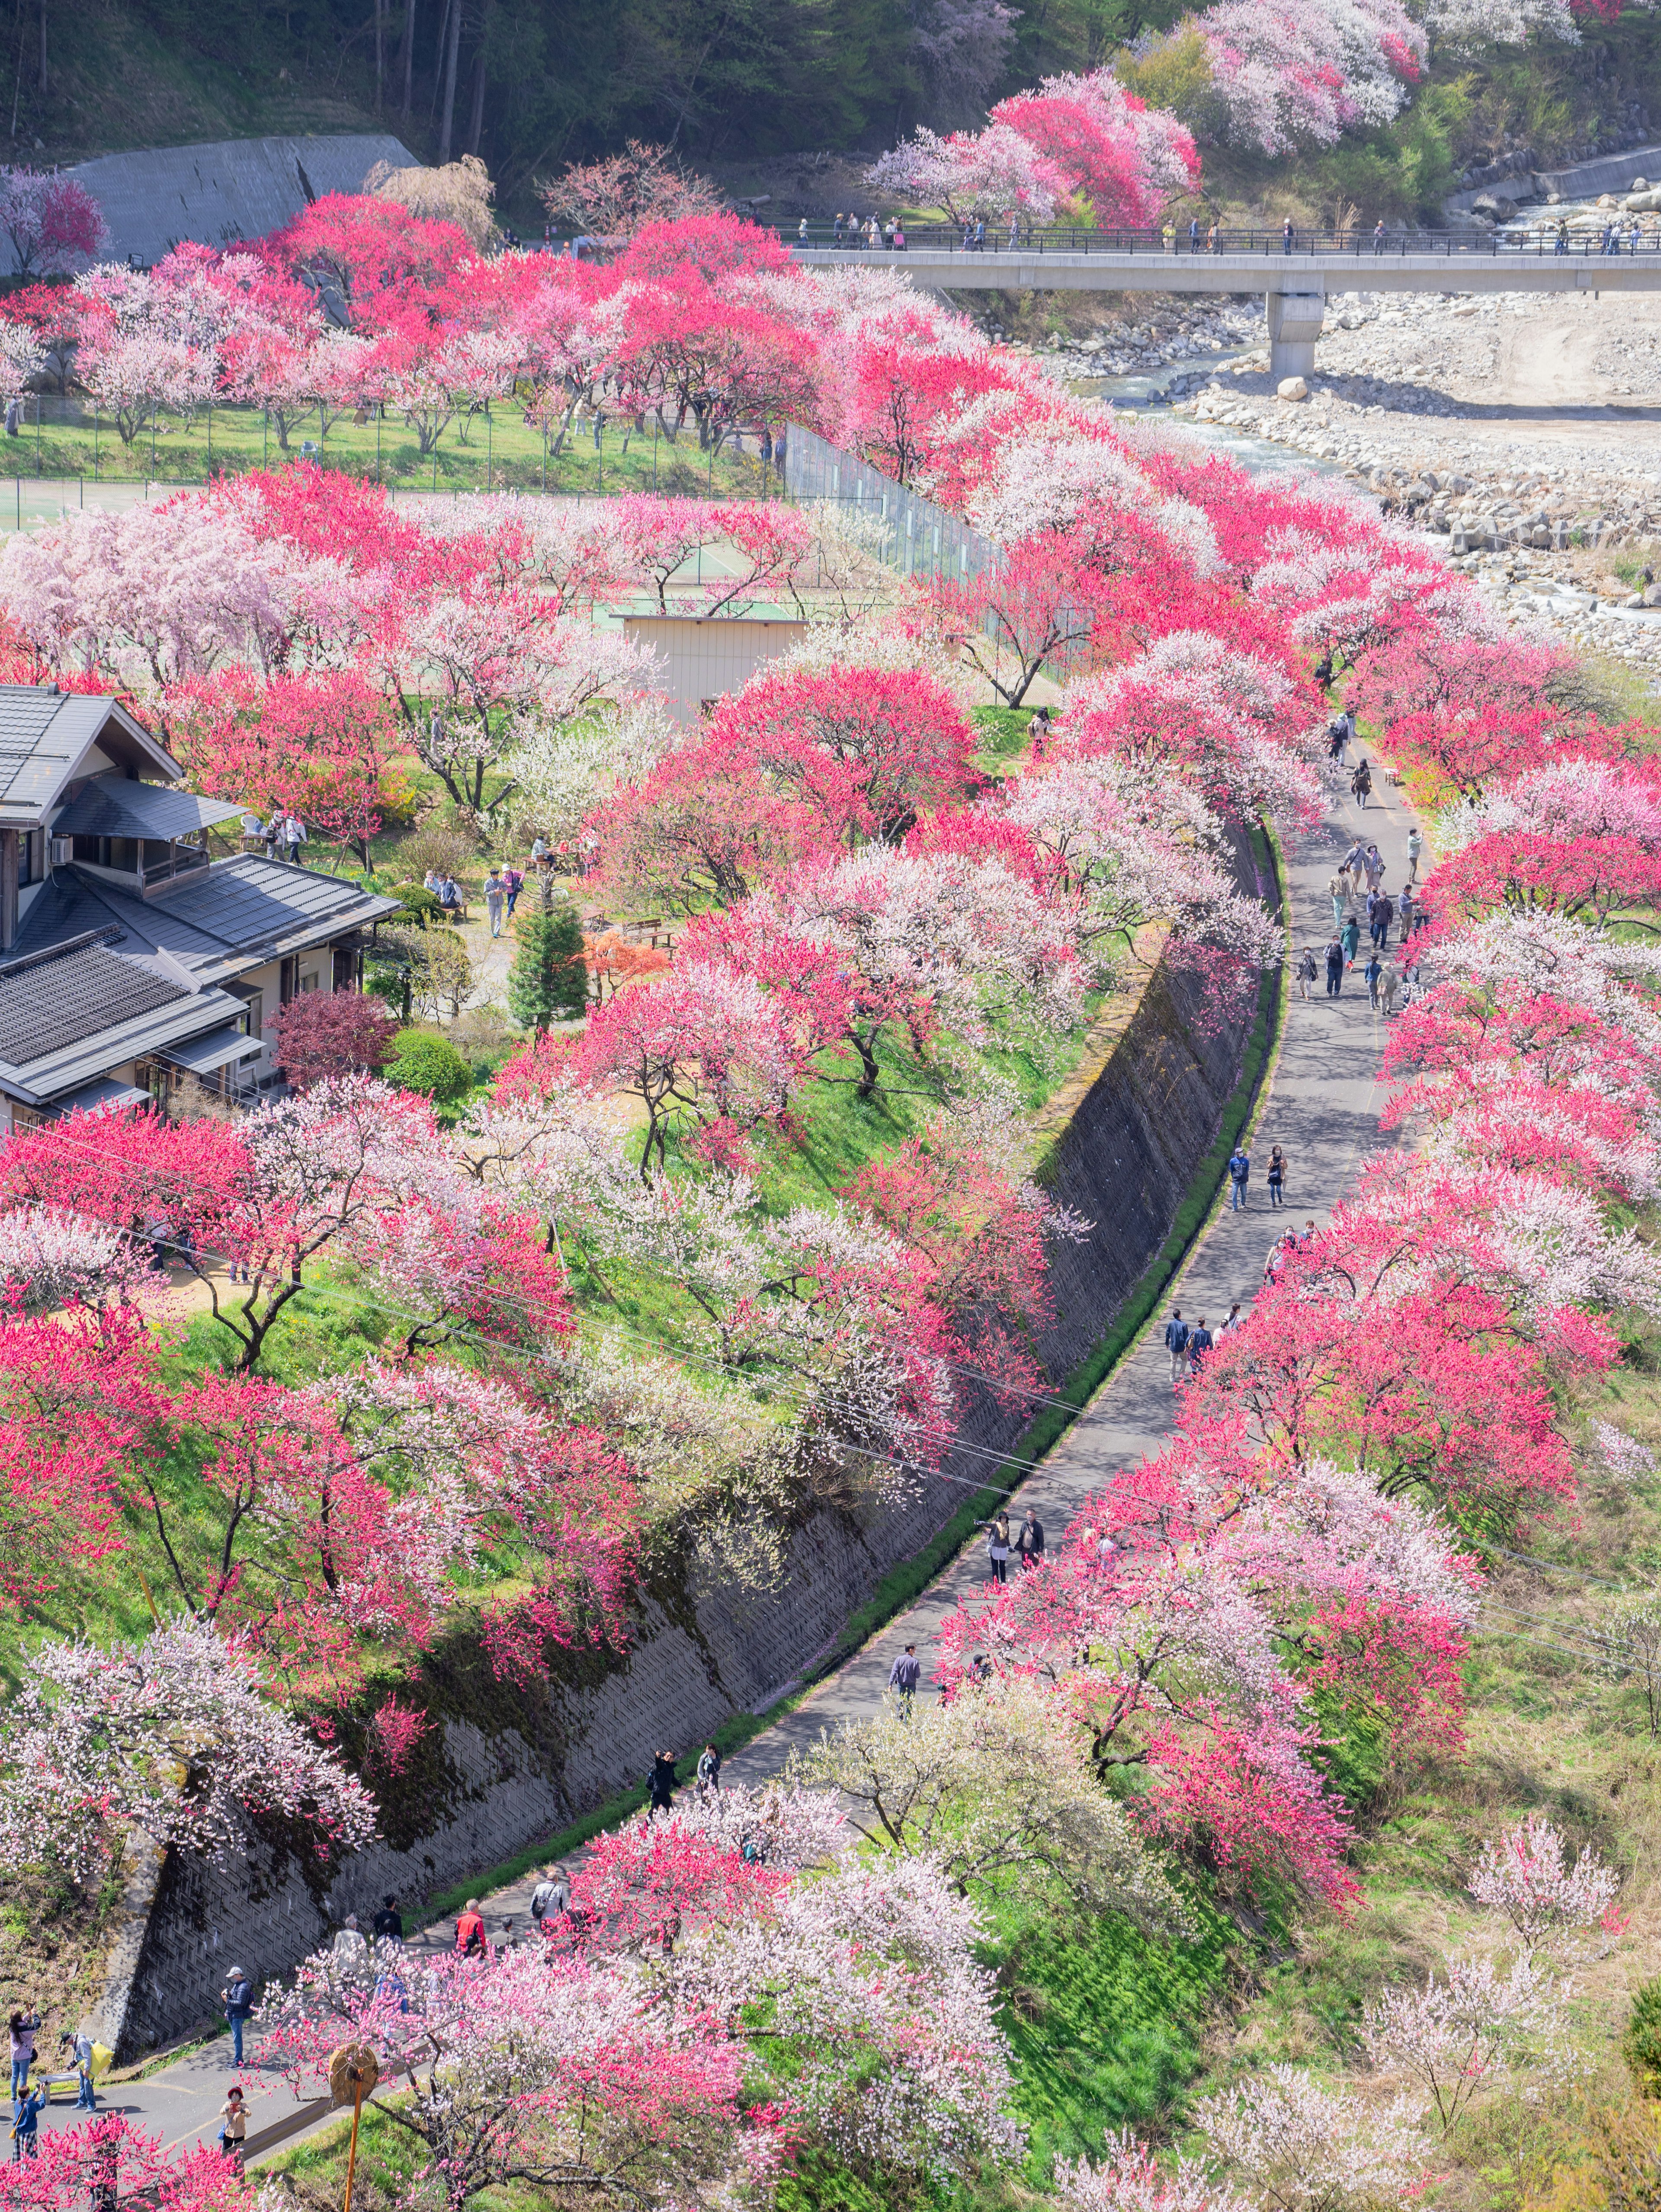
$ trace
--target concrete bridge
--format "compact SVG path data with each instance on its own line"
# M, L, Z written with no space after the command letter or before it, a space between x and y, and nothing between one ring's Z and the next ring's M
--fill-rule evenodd
M1296 237L1289 251L1281 233L1224 235L1213 251L1203 241L1193 251L1184 235L1168 247L1158 234L1040 234L1008 244L989 234L983 249L964 249L954 232L912 230L905 252L863 248L852 233L846 246L783 236L803 266L842 267L855 262L900 270L920 286L942 289L1070 289L1183 294L1264 294L1274 378L1311 373L1328 295L1338 291L1545 294L1661 291L1661 235L1620 239L1620 252L1601 251L1602 234L1577 234L1561 252L1555 231L1385 234L1378 240Z

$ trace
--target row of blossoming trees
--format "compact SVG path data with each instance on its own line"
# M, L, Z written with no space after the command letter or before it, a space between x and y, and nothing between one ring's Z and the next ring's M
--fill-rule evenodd
M1650 1260L1606 1208L1654 1194L1657 1066L1648 956L1603 924L1652 892L1661 824L1634 736L1597 720L1563 659L1500 645L1465 586L1339 495L1262 484L1189 450L1129 443L1028 368L868 274L805 280L741 227L703 219L643 235L595 380L621 374L629 321L693 285L716 320L743 302L803 365L818 421L970 516L1001 550L982 580L901 584L789 516L624 501L596 528L498 501L425 520L307 469L13 544L0 569L20 668L131 689L216 789L310 726L381 728L374 772L408 741L479 815L541 722L608 897L689 916L672 967L613 995L575 1038L532 1042L453 1130L368 1076L331 1078L235 1125L76 1119L15 1138L3 1158L5 1600L21 1608L153 1529L174 1625L114 1656L49 1641L2 1725L7 1853L94 1872L120 1824L210 1850L265 1813L310 1819L328 1850L374 1834L377 1790L420 1742L419 1710L356 1695L368 1644L414 1655L469 1603L498 1671L528 1680L561 1644L619 1644L648 1551L676 1541L762 1574L790 1516L916 1480L950 1449L966 1392L1020 1406L1043 1383L1046 1239L1087 1233L1024 1179L1019 1123L977 1048L1051 1054L1151 924L1214 1020L1235 1015L1278 939L1229 866L1231 833L1266 815L1293 834L1318 814L1322 660L1402 760L1450 794L1432 988L1398 1024L1391 1048L1421 1144L1372 1169L1186 1393L1171 1446L1104 1488L1043 1568L953 1626L940 1714L849 1733L776 1796L625 1832L597 1853L550 1954L407 1970L386 1959L318 1962L269 2001L273 2047L302 2070L355 2028L398 2059L398 2112L449 2203L513 2180L668 2199L688 2181L764 2190L794 2142L816 2140L877 2176L959 2172L1018 2154L990 1987L970 1961L977 1886L1032 1864L1153 1930L1182 1929L1185 1877L1345 1903L1352 1826L1323 1761L1334 1731L1363 1731L1382 1766L1457 1754L1476 1535L1517 1531L1573 1494L1565 1409L1617 1355L1612 1312L1661 1297ZM812 634L678 744L623 711L650 678L593 623L594 607L669 580L719 532L741 594L800 588ZM765 1178L828 1085L873 1098L899 1076L938 1102L921 1133L879 1152L824 1205L769 1206ZM1511 1977L1437 1980L1378 2043L1410 2076L1480 2011L1494 2063L1556 2016L1533 1954ZM977 767L964 687L978 675L1015 698L1066 653L1083 662L1043 744L1001 779ZM146 1317L167 1250L231 1261L212 1284L227 1370L188 1380ZM376 1357L296 1389L272 1378L273 1352L301 1290L373 1323ZM17 2185L64 2203L95 2156L143 2161L152 2151L105 2122ZM1074 2185L1087 2203L1155 2188L1131 2151ZM824 1809L827 1784L868 1809L873 1859ZM594 1305L648 1283L653 1339Z

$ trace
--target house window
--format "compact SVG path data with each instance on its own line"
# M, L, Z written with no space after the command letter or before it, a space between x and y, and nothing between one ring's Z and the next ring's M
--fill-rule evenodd
M19 885L21 889L41 880L42 872L43 833L37 830L23 833L19 839Z
M298 994L300 988L298 957L291 956L283 959L281 965L279 994L281 1004L285 1006Z

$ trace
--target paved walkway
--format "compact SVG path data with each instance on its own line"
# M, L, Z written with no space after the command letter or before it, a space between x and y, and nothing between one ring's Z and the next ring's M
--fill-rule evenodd
M1173 1295L1189 1316L1205 1315L1214 1327L1236 1298L1249 1305L1269 1247L1284 1225L1321 1220L1352 1185L1360 1162L1378 1140L1384 1019L1371 1012L1359 963L1366 951L1366 940L1337 1001L1318 994L1305 1006L1293 989L1280 1058L1252 1148L1254 1172L1249 1207L1220 1215L1191 1256ZM1172 1405L1160 1321L1122 1364L1041 1469L1014 1496L1015 1511L1033 1504L1053 1539L1106 1474L1156 1448L1166 1431ZM788 1716L725 1763L729 1780L754 1784L777 1772L794 1747L807 1745L843 1718L870 1712L883 1695L891 1662L908 1641L918 1644L928 1682L930 1651L940 1620L987 1579L984 1552L971 1546L917 1601ZM113 2087L102 2102L177 2144L213 2139L226 2085L240 2078L250 2091L250 2135L302 2115L283 2086L268 2083L253 2064L233 2075L223 2037L138 2082ZM1390 790L1382 791L1384 802L1359 813L1348 798L1298 849L1290 866L1294 946L1313 944L1319 956L1331 933L1331 909L1323 888L1358 829L1379 843L1391 892L1401 890L1410 813ZM531 1877L491 1893L484 1905L490 1936L527 1926ZM1289 1158L1288 1203L1272 1215L1262 1176L1270 1146L1279 1141ZM447 1946L452 1939L447 1920L411 1937L421 1945ZM76 2117L64 2100L42 2124L70 2125Z

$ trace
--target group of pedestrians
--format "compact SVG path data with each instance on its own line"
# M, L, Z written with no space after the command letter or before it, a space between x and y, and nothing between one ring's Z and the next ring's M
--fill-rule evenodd
M1170 1385L1174 1391L1183 1381L1194 1379L1200 1372L1205 1358L1220 1340L1242 1324L1244 1317L1240 1302L1233 1302L1226 1316L1214 1332L1203 1314L1193 1323L1186 1319L1180 1306L1174 1304L1165 1330L1164 1340L1170 1361Z
M1384 866L1378 844L1356 836L1326 887L1333 908L1333 932L1324 952L1327 996L1340 997L1344 975L1355 967L1364 920L1372 952L1363 970L1372 1006L1390 1015L1409 1001L1418 985L1418 963L1409 949L1410 941L1427 919L1415 887L1423 840L1416 824L1409 833L1406 881L1399 896L1393 896L1384 883ZM1301 999L1308 1001L1321 967L1312 945L1305 945L1293 969ZM1391 929L1399 925L1400 963L1390 958Z
M302 849L310 840L302 818L285 806L277 805L268 819L253 811L245 811L240 819L246 852L263 851L265 859L273 860L280 854L288 863L298 865Z
M1045 1547L1044 1530L1034 1508L1028 1508L1023 1520L1013 1522L1007 1510L1000 1510L989 1519L975 1524L987 1532L988 1553L991 1580L1001 1583L1007 1582L1008 1562L1013 1556L1019 1559L1024 1568L1031 1568L1043 1558Z
M877 251L906 252L907 245L902 220L891 216L885 224L874 213L864 222L854 213L837 212L834 218L831 243L834 249L846 246ZM808 220L805 216L799 224L798 240L802 246L810 243ZM984 238L984 222L979 225L983 244Z
M1248 1207L1251 1157L1244 1134L1236 1143L1226 1165L1231 1211L1244 1210ZM1283 1147L1278 1144L1272 1146L1265 1175L1271 1209L1283 1204L1285 1186L1287 1176L1287 1163Z
M40 2115L50 2100L46 2072L39 2056L38 2041L44 2022L40 2011L31 2004L13 2010L9 2017L9 2092L13 2114L9 2134L13 2163L38 2156ZM98 2109L94 2079L95 2046L85 2023L59 2036L56 2074L60 2078L72 2070L77 2081L76 2110L94 2112Z

